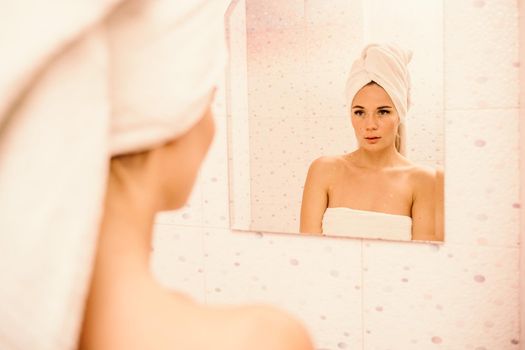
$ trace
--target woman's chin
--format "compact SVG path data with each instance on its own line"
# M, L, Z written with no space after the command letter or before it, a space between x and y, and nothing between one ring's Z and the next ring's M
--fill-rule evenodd
M377 151L381 150L385 148L385 146L380 144L374 143L376 144L370 144L364 143L360 145L360 148L369 151Z
M363 144L359 147L363 150L367 152L379 153L383 152L393 148L386 145L378 143L374 143L376 144ZM394 150L396 148L394 147L393 147Z
M187 203L192 192L192 186L188 186L180 189L180 187L166 189L163 194L163 197L161 203L160 208L157 209L160 211L169 211L178 210L184 207Z

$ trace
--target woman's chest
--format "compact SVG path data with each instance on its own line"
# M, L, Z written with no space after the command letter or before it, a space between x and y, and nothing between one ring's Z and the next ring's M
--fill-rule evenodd
M328 191L328 207L345 207L362 210L377 211L386 213L410 216L413 198L413 186L408 175L403 173L395 172L369 173L365 172L352 172L342 174L335 179L330 185Z

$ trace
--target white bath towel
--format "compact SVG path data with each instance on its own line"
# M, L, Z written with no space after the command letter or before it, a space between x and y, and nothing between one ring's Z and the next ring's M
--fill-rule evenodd
M203 1L166 1L132 1L109 19L108 33L113 80L112 97L111 151L113 155L138 151L156 146L181 134L196 122L210 102L210 89L224 72L225 48L223 17L217 14L226 10L225 0ZM174 17L174 9L179 16Z
M365 85L372 81L374 81L382 87L388 94L392 100L402 122L404 122L410 103L410 77L407 65L410 61L412 57L412 52L401 48L393 44L370 44L364 48L360 57L354 61L347 79L345 94L348 105L350 107L354 97L359 90Z
M114 10L123 0L101 0L95 2L91 0L50 0L46 1L26 0L3 0L0 6L1 15L0 28L1 32L0 41L0 50L2 57L0 64L0 130L5 123L7 117L12 114L8 111L16 106L17 100L23 98L25 90L38 80L41 72L54 61L56 55L63 51L64 47L76 41L82 34L95 26Z
M0 5L3 20L0 24L0 48L9 50L0 64L0 211L0 349L62 350L75 348L83 312L101 214L109 159L112 155L143 150L161 145L183 133L196 123L209 103L213 86L223 72L225 53L222 17L226 5L225 1L93 1L89 0L40 2L35 0L8 0ZM23 41L17 46L16 35Z
M327 208L323 216L322 229L323 235L332 236L348 237L372 239L398 240L403 241L411 240L412 235L411 231L412 225L412 219L408 216L391 214L371 211L359 210L343 207L337 207L333 208Z

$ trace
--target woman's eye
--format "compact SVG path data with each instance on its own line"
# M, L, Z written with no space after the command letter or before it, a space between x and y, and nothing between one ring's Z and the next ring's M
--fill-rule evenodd
M365 113L361 110L355 110L354 113L354 115L359 116L363 116L364 114Z
M386 115L390 114L390 111L388 110L379 110L379 115Z

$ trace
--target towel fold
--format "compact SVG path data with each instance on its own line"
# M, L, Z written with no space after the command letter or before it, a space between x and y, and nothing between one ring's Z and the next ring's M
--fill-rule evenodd
M2 57L0 68L0 132L7 121L12 109L24 95L40 77L47 68L67 46L72 44L87 31L94 27L118 6L124 0L101 0L97 1L87 0L48 0L44 1L28 0L3 0L1 6L2 21L0 23L0 50Z
M323 235L333 236L374 239L399 240L404 241L411 240L412 219L408 216L391 214L371 211L359 210L343 207L336 207L332 208L327 208L324 214L322 225Z
M345 93L346 99L350 107L354 97L361 88L373 80L382 87L388 94L392 100L402 123L404 122L410 103L410 78L407 66L412 57L412 53L393 44L387 44L383 45L375 44L370 44L364 48L360 57L353 63L347 80Z

